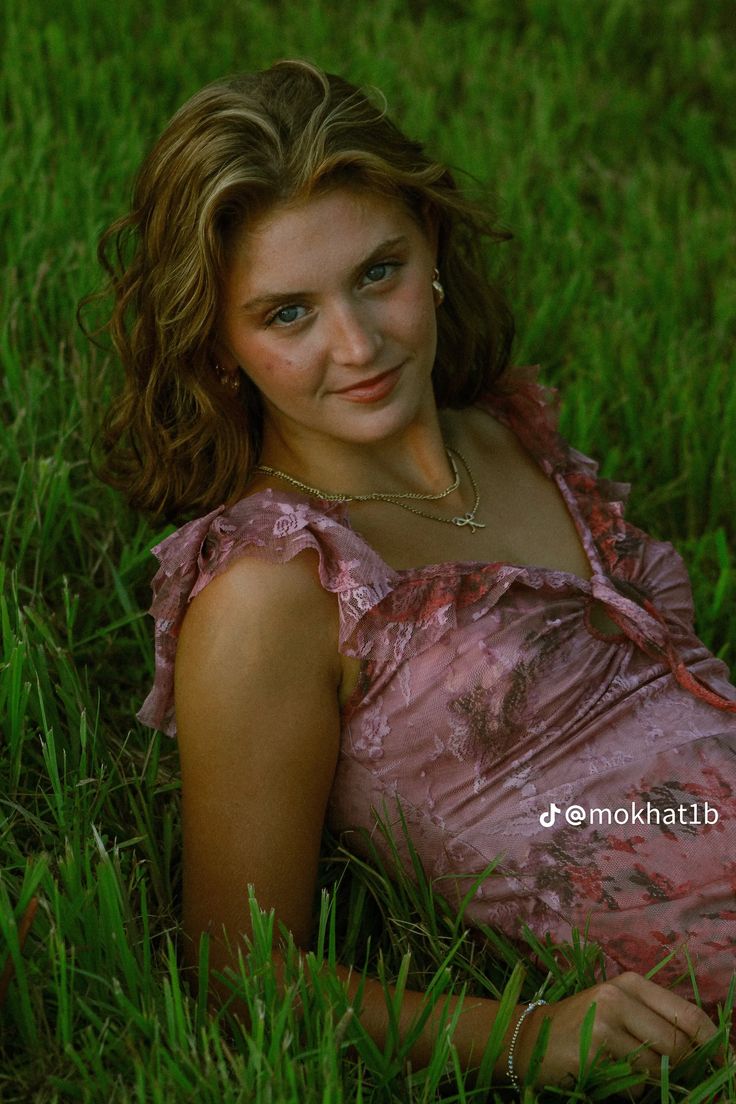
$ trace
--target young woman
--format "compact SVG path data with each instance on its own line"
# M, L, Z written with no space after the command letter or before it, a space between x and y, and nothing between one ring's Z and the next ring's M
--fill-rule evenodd
M559 1081L578 1067L580 1025L595 1001L595 1044L656 1074L662 1054L676 1060L716 1030L687 987L667 988L684 971L681 953L652 982L641 976L671 950L688 950L708 1010L725 997L736 960L734 781L736 694L723 667L694 636L689 582L674 548L650 539L623 520L623 487L596 480L596 467L557 436L549 396L530 375L508 369L513 324L502 299L483 274L482 238L504 238L458 190L449 171L405 137L362 92L304 62L283 62L264 72L219 82L196 94L171 121L140 170L131 213L109 229L100 247L117 298L110 325L126 374L125 388L105 421L106 476L144 511L188 522L155 549L156 682L139 716L180 739L185 868L184 924L194 966L200 932L212 934L214 965L224 968L247 925L246 886L290 928L299 944L308 944L322 827L373 829L377 813L398 824L400 806L427 871L460 894L497 855L501 864L478 890L466 915L517 938L522 923L559 941L585 925L604 950L609 980L556 1004L518 1006L496 1073L522 1080L544 1017L552 1023L539 1081ZM481 998L465 1002L454 1039L468 1067L479 1061L499 1006ZM388 1026L383 990L368 983L360 1015L379 1041ZM401 1013L409 1023L425 998L408 992ZM415 1059L428 1057L435 1028L430 1020Z

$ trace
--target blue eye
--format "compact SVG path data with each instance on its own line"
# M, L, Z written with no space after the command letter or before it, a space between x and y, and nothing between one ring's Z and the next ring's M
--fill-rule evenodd
M371 266L365 273L365 279L370 283L376 283L386 278L390 270L396 266L388 262L383 262Z
M302 316L297 313L306 309L297 305L291 305L279 309L268 319L268 324L277 323L281 325L289 325L299 320Z

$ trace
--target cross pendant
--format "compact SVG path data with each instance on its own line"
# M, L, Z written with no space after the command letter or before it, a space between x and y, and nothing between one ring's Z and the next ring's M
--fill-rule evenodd
M471 513L469 512L462 516L457 516L452 519L453 523L460 527L469 525L471 529L471 534L474 533L477 528L485 528L485 523L475 521Z

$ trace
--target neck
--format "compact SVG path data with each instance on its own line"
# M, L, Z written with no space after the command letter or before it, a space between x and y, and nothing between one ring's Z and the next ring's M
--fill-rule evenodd
M262 464L285 473L304 483L325 492L361 495L377 492L399 492L436 493L445 489L455 478L445 445L454 443L452 436L433 405L430 416L418 420L395 435L372 442L350 442L312 432L298 426L288 434L272 423L267 423L261 460Z

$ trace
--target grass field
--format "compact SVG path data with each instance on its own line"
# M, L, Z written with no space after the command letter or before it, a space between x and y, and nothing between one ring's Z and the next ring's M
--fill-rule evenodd
M384 90L396 119L469 174L468 187L489 193L514 238L496 257L518 320L517 363L541 363L544 378L564 389L563 430L577 447L602 459L603 473L633 482L631 520L677 545L691 568L700 635L727 663L736 664L736 565L733 551L736 474L734 195L736 159L736 12L729 0L410 0L349 4L340 0L236 0L225 6L206 0L49 0L1 5L4 153L0 164L3 288L0 306L1 524L0 705L4 734L0 763L0 963L15 967L0 1012L0 1101L213 1102L491 1100L487 1083L467 1084L445 1039L427 1070L410 1070L395 1039L380 1053L362 1032L329 968L311 985L295 960L286 999L279 999L269 970L270 926L263 917L240 986L254 1013L251 1032L207 1015L203 998L186 994L176 960L181 863L176 750L169 741L133 721L152 671L151 626L144 614L153 562L147 550L159 537L91 477L87 449L116 371L113 360L83 340L74 321L77 300L100 283L93 251L101 229L125 208L133 173L143 151L174 109L203 83L225 73L297 55ZM491 942L480 952L427 885L391 884L379 868L351 862L335 844L323 870L325 891L315 957L366 963L383 977L435 991L534 992L540 976L531 966L524 981L511 949ZM736 1100L736 1072L699 1056L646 1089L642 1102ZM610 1099L626 1084L626 1065L583 1075L577 1088L542 1099ZM552 988L558 996L585 984L595 951L576 949ZM32 897L38 909L22 950L20 924Z

